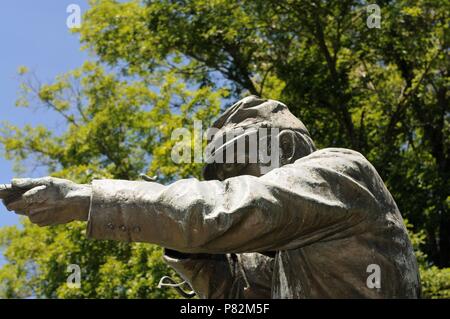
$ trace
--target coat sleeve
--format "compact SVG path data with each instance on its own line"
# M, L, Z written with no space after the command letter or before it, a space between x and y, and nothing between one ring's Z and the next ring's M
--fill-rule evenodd
M217 254L284 250L297 248L310 243L335 237L351 235L357 225L377 211L377 190L383 183L374 169L362 155L356 152L337 149L328 149L316 152L289 165L276 169L261 177L239 176L222 181L200 181L196 179L184 179L167 186L155 183L117 180L94 180L87 235L94 238L153 243L179 252Z
M188 282L200 298L205 299L217 299L221 298L230 299L263 299L271 297L271 284L273 269L273 258L268 257L258 253L234 254L192 254L186 255L166 249L164 257L165 262L175 270L182 278Z

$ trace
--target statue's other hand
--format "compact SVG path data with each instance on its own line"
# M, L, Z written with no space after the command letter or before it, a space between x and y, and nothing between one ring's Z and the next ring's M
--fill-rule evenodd
M15 196L10 199L2 199L8 210L28 216L31 222L41 226L47 226L67 223L76 220L84 221L88 219L88 215L92 190L90 185L77 184L67 180L49 177L32 179L28 178L22 179L13 179L11 183L13 189L17 190L19 195Z

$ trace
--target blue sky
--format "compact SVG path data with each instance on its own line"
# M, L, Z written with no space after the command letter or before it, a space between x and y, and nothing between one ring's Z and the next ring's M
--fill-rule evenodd
M69 15L66 11L69 4L76 4L80 6L83 13L87 8L87 0L14 0L14 1L0 1L0 40L2 44L0 51L0 122L5 120L19 126L26 124L43 124L50 128L56 128L62 121L58 116L50 112L27 109L15 107L15 102L19 89L19 80L17 74L18 67L23 65L33 71L42 82L50 82L57 75L80 66L87 57L87 53L80 51L78 36L70 33L66 25L66 20ZM15 175L13 171L13 164L0 156L0 183L7 183ZM5 209L0 204L0 226L13 225L18 224L19 218ZM37 170L31 173L31 177L35 177L46 174L46 170ZM0 255L0 265L2 260Z

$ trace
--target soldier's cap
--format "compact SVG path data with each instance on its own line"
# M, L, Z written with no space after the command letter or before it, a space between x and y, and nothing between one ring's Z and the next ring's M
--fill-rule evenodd
M251 95L240 100L226 110L213 124L211 128L215 130L214 134L210 138L206 147L206 154L209 154L206 159L206 164L203 170L203 175L206 180L214 179L214 159L217 154L235 145L238 140L256 132L261 128L269 129L274 128L278 129L280 132L287 129L297 132L305 137L311 150L315 149L314 144L306 127L300 120L291 113L286 105L276 100L264 99ZM224 138L227 134L230 136L234 135L236 137L223 143ZM236 135L232 132L241 132Z

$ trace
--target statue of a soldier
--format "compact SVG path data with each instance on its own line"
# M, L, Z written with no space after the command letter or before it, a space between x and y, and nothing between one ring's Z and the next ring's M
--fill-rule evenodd
M234 104L212 125L216 130L209 143L210 156L204 170L205 182L194 179L183 179L166 186L155 182L112 180L94 180L91 185L82 185L66 180L52 178L14 179L10 188L0 195L8 209L28 216L33 223L43 226L67 223L76 220L88 222L88 236L92 238L151 243L165 247L165 259L190 285L201 298L416 298L420 296L420 283L415 256L399 211L391 195L373 166L359 153L348 149L332 148L317 150L304 125L280 102L250 96ZM267 140L271 154L277 154L278 168L267 162L251 160L252 137L264 129L271 132ZM237 149L239 145L247 146L244 155L237 150L233 162L217 160L225 151ZM231 132L240 132L231 139L223 139ZM15 190L21 196L12 196Z

